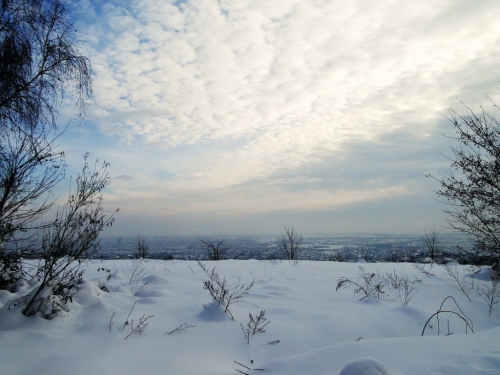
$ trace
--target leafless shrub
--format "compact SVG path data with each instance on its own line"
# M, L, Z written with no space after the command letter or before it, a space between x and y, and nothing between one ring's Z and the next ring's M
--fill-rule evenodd
M358 281L353 281L347 278L342 277L337 281L337 285L336 290L343 288L347 288L353 285L356 287L353 293L361 295L360 301L371 297L379 299L386 293L383 290L385 285L385 281L383 277L379 274L366 272L363 267L359 266Z
M101 192L109 183L109 177L107 171L108 163L104 162L101 168L97 167L97 160L93 170L88 166L88 153L84 157L85 162L81 173L77 176L75 191L70 195L66 204L57 213L53 223L46 231L41 238L40 263L36 274L41 283L31 296L22 314L32 316L39 312L47 318L53 318L59 311L64 310L67 303L72 301L74 295L78 289L83 272L81 266L91 254L97 252L99 245L98 237L105 227L111 226L114 221L113 214L108 219L101 204L103 199Z
M170 331L165 332L164 335L170 335L176 333L184 332L191 328L195 327L197 325L190 325L186 323L182 323L181 325Z
M125 267L122 266L122 270L125 276L126 284L130 286L131 295L136 296L142 292L147 285L147 282L140 282L140 280L146 273L146 267L144 258L134 258L131 263L125 261Z
M444 268L445 272L448 277L453 283L449 284L452 288L463 293L467 297L470 302L471 300L470 295L472 290L474 289L474 279L467 276L467 272L465 268L456 263L452 264L443 264L442 267Z
M447 296L442 302L440 307L436 313L432 314L425 324L422 331L421 336L423 336L428 325L432 318L436 317L437 321L438 333L438 337L440 334L440 322L439 318L440 314L449 314L454 315L461 319L465 324L465 331L467 335L469 328L473 334L474 333L473 328L473 324L471 320L465 315L456 301L452 296ZM459 312L452 310L443 310L443 306L447 300L452 300ZM449 320L448 322L448 329L447 336L452 334L449 329Z
M491 278L491 284L483 286L481 290L478 290L478 294L488 303L489 311L489 316L491 317L492 310L496 309L495 306L497 304L500 297L500 277L497 272L493 271Z
M265 311L261 311L259 315L255 317L249 313L249 321L247 324L246 328L240 323L241 328L244 334L248 344L249 344L250 340L250 336L252 336L258 333L263 333L265 332L264 328L270 323L265 317Z
M494 114L489 114L482 106L479 112L474 112L462 102L466 113L462 115L450 109L449 119L453 124L456 135L450 138L458 143L455 147L451 147L452 155L447 158L450 163L450 169L444 177L429 176L438 182L440 188L435 191L448 207L444 212L448 215L448 227L466 235L473 240L478 254L498 261L500 254L500 170L499 166L500 156L500 123ZM495 111L500 108L492 102Z
M403 306L407 306L409 302L415 295L418 291L417 285L422 281L416 277L411 278L407 275L403 273L398 275L395 270L391 273L386 273L385 280L387 285L392 288L398 291L399 299L402 305Z
M134 309L136 303L134 303L122 327L122 333L128 325L131 331L125 338L125 340L134 334L140 334L144 331L148 324L148 320L155 316L151 315L147 316L144 313L142 316L137 323L137 324L134 325L134 320L129 318L131 315Z
M146 271L145 260L142 258L136 258L130 263L125 261L125 267L121 269L124 273L126 278L126 283L130 285L133 284L137 284L139 280L145 275Z
M243 301L243 298L247 296L254 284L255 280L254 280L248 285L239 283L239 281L231 284L228 284L225 277L220 277L215 267L210 271L203 263L199 262L198 264L203 271L208 277L208 280L203 281L204 289L208 290L214 301L225 307L225 312L230 314L233 319L234 318L229 308L231 305Z

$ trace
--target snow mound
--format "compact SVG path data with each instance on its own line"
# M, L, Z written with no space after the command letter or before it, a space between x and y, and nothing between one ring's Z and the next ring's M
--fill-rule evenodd
M363 359L359 359L349 363L341 370L339 375L391 375L393 374L385 365L378 361L374 359L370 358L365 358Z
M230 315L226 313L224 307L214 300L213 302L208 305L198 316L200 319L205 321L220 322L231 320Z

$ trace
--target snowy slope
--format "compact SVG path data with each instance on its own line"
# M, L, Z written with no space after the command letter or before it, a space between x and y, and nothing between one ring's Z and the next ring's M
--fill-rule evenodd
M18 308L9 307L10 303L35 285L25 284L15 294L0 290L0 373L13 375L28 374L215 374L239 374L238 370L251 374L295 375L314 374L402 374L500 374L500 311L494 310L489 318L487 302L475 291L471 291L471 302L459 291L440 266L426 267L434 276L424 275L410 264L392 263L363 264L322 262L235 261L203 262L209 269L214 267L228 282L255 283L245 301L230 307L234 319L215 303L203 286L206 276L196 262L147 260L143 263L144 271L137 282L129 283L132 261L89 262L81 287L69 311L52 320L24 317ZM336 290L338 278L345 277L352 281L359 281L360 265L367 273L408 275L419 279L418 291L406 307L401 305L397 290L386 288L382 299L368 298L360 302L361 295L354 294L355 286ZM472 320L474 333L466 334L465 323L455 314L442 314L440 321L441 336L437 336L437 320L432 319L421 338L424 325L447 296L453 296L462 311L449 299L442 308L462 314ZM269 322L264 332L251 336L249 345L239 324L247 325L249 312L255 317L263 309ZM476 289L488 284L487 277L465 278ZM128 336L143 316L148 324L142 333ZM184 324L187 329L170 335L165 334ZM107 282L108 273L96 270L103 267L110 269L111 277ZM129 314L133 324L123 326Z

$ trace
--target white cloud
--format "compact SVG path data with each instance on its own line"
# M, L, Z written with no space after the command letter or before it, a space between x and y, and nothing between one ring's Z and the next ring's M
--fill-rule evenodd
M328 158L346 158L353 143L371 144L390 139L392 133L411 133L418 126L417 139L438 135L442 120L440 113L455 102L454 96L478 101L497 74L500 52L498 25L500 10L495 1L470 2L465 0L433 1L300 1L290 0L256 1L193 0L177 2L140 0L124 5L117 1L92 6L87 2L81 11L92 46L91 58L94 64L96 106L90 117L103 134L117 137L133 150L157 150L155 169L163 168L171 174L177 189L211 190L235 187L266 179L275 179L284 173L307 174L308 169ZM140 172L121 170L123 174L142 174L144 179L151 178L153 167L132 161L130 167L138 163ZM319 191L305 195L304 201L315 205L316 196L344 196L340 193ZM392 181L380 189L390 189L403 183ZM373 160L366 160L368 170L376 168ZM371 200L378 196L360 189ZM151 186L151 195L156 196L158 187ZM191 147L192 153L180 150ZM407 148L415 147L407 140Z

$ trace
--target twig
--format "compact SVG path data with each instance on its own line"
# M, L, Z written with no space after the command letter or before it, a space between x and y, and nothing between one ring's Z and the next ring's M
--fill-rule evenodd
M109 330L110 334L112 331L112 327L114 323L113 320L113 316L114 318L115 313L113 313L110 319L109 324Z
M136 302L135 301L124 323L121 331L123 331L128 324L129 326L129 319L132 312L135 306Z
M235 363L241 366L246 368L246 369L250 370L252 369L236 361L234 361Z
M133 319L130 324L131 330L131 331L125 338L125 340L133 334L141 334L147 326L148 325L147 320L155 316L151 315L147 316L147 318L144 314L140 319L138 323L134 328L133 323Z
M175 333L179 333L185 331L186 331L190 328L192 328L196 326L197 325L189 325L186 323L182 323L181 325L174 329L175 330L165 332L163 335L170 335Z

